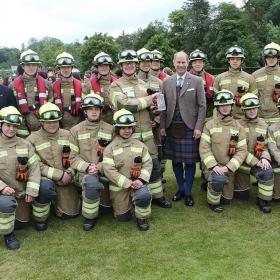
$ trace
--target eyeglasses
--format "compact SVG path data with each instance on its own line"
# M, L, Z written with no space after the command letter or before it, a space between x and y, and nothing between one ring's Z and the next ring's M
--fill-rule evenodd
M10 114L4 117L2 117L2 119L12 124L21 124L23 120L23 117L20 115L12 114Z
M100 58L99 56L96 62L99 64L103 64L107 63L109 64L113 64L113 61L111 57L109 56L101 56Z
M129 124L134 124L136 121L134 117L134 115L130 114L132 115L123 115L117 118L116 123L117 124L124 124L122 125Z
M152 53L148 52L147 53L143 53L138 56L139 59L142 60L152 60L154 56Z
M124 50L119 54L119 58L127 58L132 57L130 58L135 58L137 57L137 53L133 50L129 49L128 50Z
M195 51L190 54L190 59L202 59L207 60L207 57L203 52L199 51Z
M41 62L39 55L35 54L29 54L27 55L22 58L22 62L27 62L25 63L32 62L39 62L37 63Z
M229 48L228 49L226 53L226 54L230 54L237 55L244 54L244 50L240 47L236 46L233 46Z
M264 49L263 52L264 57L265 56L270 56L268 55L273 56L277 56L279 54L278 50L269 48L270 49Z
M163 55L159 53L153 53L153 60L163 60Z
M41 113L40 119L46 121L58 120L62 118L62 116L61 112L57 111L48 111L46 112L42 114Z
M64 57L57 59L56 63L58 64L56 65L72 65L74 64L74 60L70 58L62 58Z
M257 98L249 98L245 100L244 100L241 105L244 107L254 107L259 106L261 105L259 99Z
M226 103L228 99L229 100L233 100L234 98L234 96L229 92L220 92L216 94L214 98L214 101L218 101L220 103Z
M83 100L82 105L84 106L89 105L103 107L102 102L96 98L92 97L87 97Z

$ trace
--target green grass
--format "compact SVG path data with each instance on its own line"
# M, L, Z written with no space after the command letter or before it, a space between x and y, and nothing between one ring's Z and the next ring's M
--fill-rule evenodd
M49 229L45 232L40 233L35 231L33 220L28 229L15 232L21 244L21 249L14 251L6 250L4 243L0 243L0 279L138 279L278 279L280 270L279 232L280 204L275 201L271 202L272 210L271 214L263 214L256 205L257 187L251 187L251 199L245 202L234 200L230 206L226 206L223 213L217 214L210 210L206 201L206 192L200 190L200 171L196 176L193 194L195 201L195 207L185 207L183 200L173 204L173 209L162 209L157 206L152 206L152 216L149 220L150 230L146 232L140 232L137 228L135 220L125 223L116 222L112 216L100 216L95 229L89 232L82 231L83 218L79 217L73 220L63 221L57 218L53 211L49 220ZM167 179L165 195L170 201L177 189L176 183L168 161L168 168L165 175Z

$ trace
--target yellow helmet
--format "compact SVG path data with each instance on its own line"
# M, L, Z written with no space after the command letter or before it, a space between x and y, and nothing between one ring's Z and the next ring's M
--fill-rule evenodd
M91 94L85 95L87 96L83 99L81 107L84 108L96 106L102 108L103 106L104 99L99 95L94 93L89 93Z
M163 54L159 51L155 49L156 50L151 51L151 52L153 55L153 59L151 60L158 60L162 62L164 61L164 59Z
M128 49L121 51L118 55L118 64L120 64L126 62L133 62L137 63L139 62L137 54L134 50L130 49Z
M206 61L207 59L207 58L206 54L205 54L201 51L197 49L197 50L194 51L190 54L189 59L190 63L192 61L198 60L201 60Z
M39 118L41 122L47 121L50 122L58 121L62 119L62 114L58 106L52 103L50 103L48 102L41 106L39 110Z
M98 54L94 57L93 61L93 65L95 66L102 65L108 65L112 66L114 64L113 61L112 57L107 54L107 53L102 52Z
M150 51L145 48L143 48L137 51L138 59L139 61L148 60L153 60L153 55Z
M226 58L242 58L244 59L245 57L243 48L240 47L236 45L229 47L226 52Z
M220 90L214 97L214 106L216 106L229 105L234 104L234 96L232 92L227 90Z
M277 44L273 42L272 42L268 44L264 47L264 48L262 52L263 57L270 56L279 56L280 54L280 46Z
M55 66L58 67L67 67L72 66L72 68L75 64L75 62L73 56L71 54L64 52L60 54L56 57L56 59Z
M129 111L125 109L122 109L114 113L113 120L113 125L116 127L133 126L135 126L137 121L136 120L133 114Z
M29 49L25 51L20 55L19 63L22 65L23 64L40 64L41 62L41 60L39 56L36 52L31 50L32 49Z
M17 109L13 106L7 106L9 107L5 107L0 110L0 122L2 123L6 123L18 126L22 123L23 119L23 117Z
M249 93L247 93L241 97L240 101L241 105L241 109L244 110L248 109L257 108L261 106L261 104L259 99L255 94Z

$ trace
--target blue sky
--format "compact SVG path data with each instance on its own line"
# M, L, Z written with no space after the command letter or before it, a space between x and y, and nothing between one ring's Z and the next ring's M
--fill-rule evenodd
M157 19L167 21L169 13L182 7L184 0L106 0L102 1L86 0L49 0L45 1L23 0L13 0L12 2L6 1L1 4L1 15L0 19L1 33L0 47L12 47L21 48L22 43L27 44L28 40L33 37L39 40L47 36L59 39L65 43L69 43L79 40L81 43L86 35L90 37L96 32L107 33L115 37L119 36L123 30L127 33L131 33L139 28L144 28L151 22ZM208 0L213 5L219 2L230 2L240 7L242 4L242 0Z

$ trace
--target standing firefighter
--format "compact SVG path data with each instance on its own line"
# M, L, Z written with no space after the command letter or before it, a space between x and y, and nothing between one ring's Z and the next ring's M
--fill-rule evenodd
M72 74L72 70L75 64L73 56L69 53L63 52L56 57L55 66L59 69L60 73L60 78L53 83L54 101L60 110L62 114L61 124L64 129L70 130L74 126L83 120L83 116L81 108L82 94L82 84L79 80L74 78Z
M145 231L149 229L149 226L147 220L151 213L151 203L152 195L147 185L148 184L152 169L152 160L148 152L148 148L141 142L131 137L133 133L136 122L134 115L130 112L124 109L121 109L114 114L113 123L115 127L116 138L112 142L105 150L103 164L105 174L110 181L110 195L112 202L115 216L118 221L128 221L132 219L133 204L138 227L141 231Z
M160 71L161 65L161 64L164 60L163 54L157 50L156 49L150 52L153 54L151 69L151 74L156 77L163 81L167 76L167 74L162 71Z
M52 197L53 190L46 188L46 185L40 186L40 181L41 177L39 164L33 147L29 142L16 136L16 132L22 121L23 117L15 107L9 106L0 110L0 122L1 126L0 145L0 199L0 233L4 235L5 242L8 249L18 249L20 245L14 234L14 229L22 229L27 226L29 219L31 202L33 206L33 215L36 222L35 227L38 231L46 229L45 224L49 207L49 202Z
M57 194L56 198L54 201L56 213L61 219L67 219L76 217L79 213L80 200L77 191L76 187L73 183L75 174L74 170L70 166L69 158L70 154L70 132L59 128L59 122L62 117L62 115L58 107L54 104L50 103L46 103L39 109L39 116L42 126L40 130L31 134L27 139L35 148L37 153L40 158L40 164L41 174L44 180L54 188Z
M102 162L104 149L111 141L114 133L114 129L112 125L100 120L101 111L103 107L103 98L96 94L92 93L83 98L82 107L86 116L86 120L73 127L70 131L71 135L70 142L70 146L71 150L70 155L70 159L71 167L77 170L76 180L82 187L83 193L82 214L85 218L83 229L86 231L93 229L96 223L99 212L99 206L103 205L103 208L110 208L109 202L109 187L107 182L99 183L99 175L103 174ZM101 192L104 197L100 198ZM106 203L103 203L103 198Z
M234 186L233 181L235 172L243 162L247 154L246 138L244 128L240 125L238 121L233 119L232 114L232 109L234 102L234 95L229 91L223 90L215 94L214 105L217 109L218 115L213 119L209 121L205 124L201 138L199 149L201 159L204 164L203 174L208 181L207 200L211 210L218 213L223 211L221 204L229 205L232 199L234 192Z
M153 195L153 202L158 205L164 208L171 208L172 206L165 198L163 195L163 191L161 179L160 166L157 156L157 149L153 134L150 113L150 108L156 100L157 93L152 93L150 96L147 92L147 86L145 82L135 76L136 68L136 64L139 62L137 53L133 50L123 50L118 56L118 62L123 71L123 76L111 84L109 93L109 97L115 111L119 110L123 108L133 113L133 114L138 121L135 127L135 131L132 136L134 138L143 142L148 148L153 161L153 169L149 183L149 187Z
M256 71L252 74L256 81L259 93L259 97L261 104L259 111L259 117L261 118L269 125L280 121L279 113L277 108L275 105L280 97L280 93L279 89L280 85L280 69L278 64L280 55L280 46L272 42L264 47L262 54L266 66Z
M235 173L234 178L235 193L234 196L241 199L249 199L250 181L250 174L256 177L258 181L258 203L260 210L266 213L270 213L271 209L267 203L272 199L272 195L274 180L273 170L270 163L271 158L267 146L267 131L268 125L263 121L258 118L258 109L261 105L257 96L248 92L241 99L241 108L244 112L244 117L239 120L240 124L245 128L248 151L245 161Z
M21 137L27 137L31 132L39 130L41 126L38 118L39 114L39 108L47 102L53 102L53 94L51 86L46 80L37 74L37 70L40 64L41 64L41 60L38 54L30 49L23 52L20 56L20 64L24 71L23 74L15 78L14 82L9 85L14 91L14 93L17 99L19 111L23 115L25 119L19 128L18 127L17 135Z

